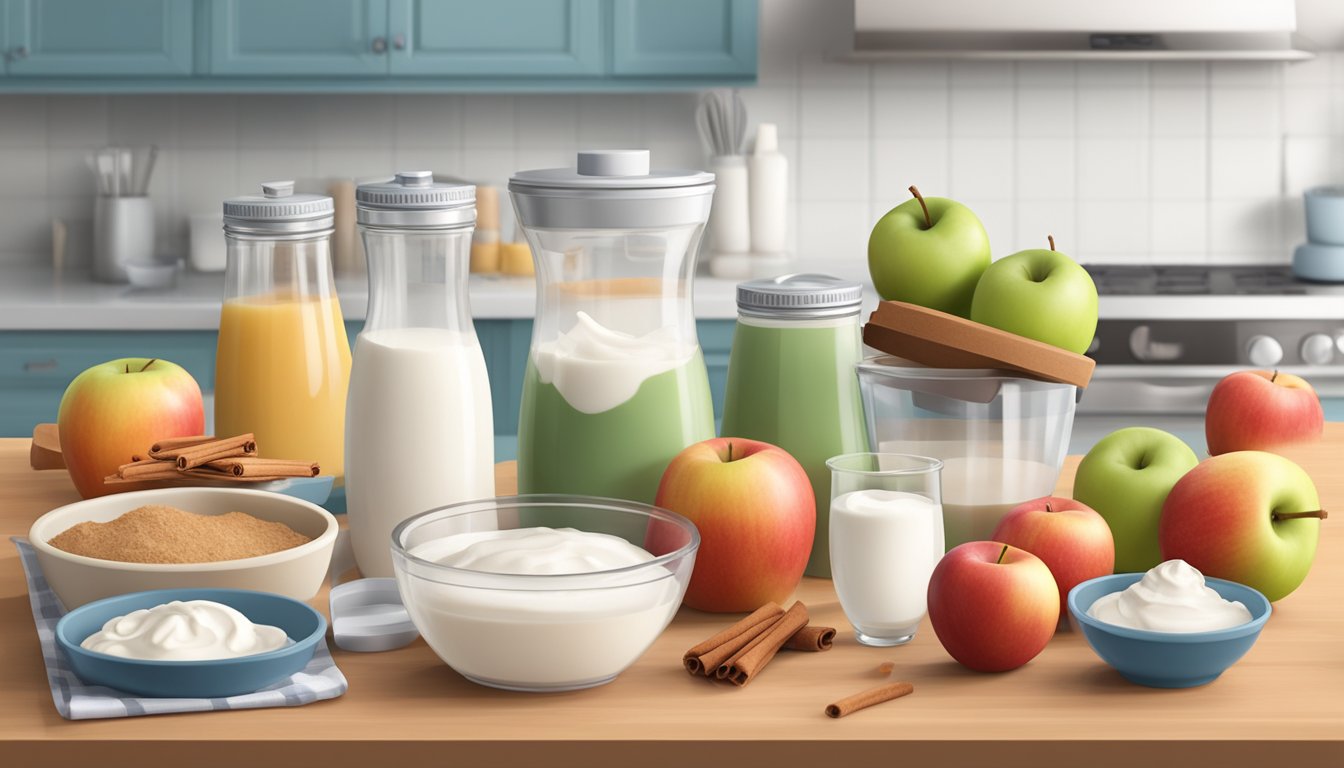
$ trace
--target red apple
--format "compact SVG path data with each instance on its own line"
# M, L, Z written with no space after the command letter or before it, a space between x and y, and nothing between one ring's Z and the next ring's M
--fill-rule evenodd
M1041 559L1054 577L1060 597L1060 618L1068 616L1066 600L1069 591L1079 583L1099 576L1111 574L1114 570L1115 550L1112 534L1104 518L1085 504L1069 498L1044 497L1019 504L1002 517L992 536L993 540L1025 550Z
M1210 455L1246 450L1267 450L1287 444L1320 438L1323 430L1324 418L1322 406L1312 386L1302 378L1290 374L1260 370L1234 372L1225 377L1214 387L1207 404L1205 420L1206 438Z
M683 604L696 609L714 612L752 611L769 601L783 603L797 587L809 557L816 526L815 502L810 482L802 466L787 452L768 443L738 438L717 438L694 444L677 455L664 473L654 503L693 520L701 535L701 543ZM645 547L655 552L667 549L655 541L647 541Z
M1051 572L1042 560L1029 552L1000 542L978 541L965 543L947 552L933 571L928 588L928 615L938 639L953 658L965 666L977 671L998 672L1018 668L1039 654L1054 634L1059 616L1060 596Z
M104 479L136 454L143 455L155 441L168 437L199 435L204 432L204 410L200 389L194 378L183 368L164 359L124 358L94 366L79 374L66 389L58 411L58 430L63 457L71 478L83 498L142 488L140 484L105 486Z
M1159 541L1163 560L1183 559L1207 576L1239 582L1260 590L1272 603L1288 595L1304 581L1314 559L1322 520L1325 516L1313 481L1301 467L1278 454L1256 451L1241 451L1216 456L1202 462L1179 480L1164 501L1159 528Z

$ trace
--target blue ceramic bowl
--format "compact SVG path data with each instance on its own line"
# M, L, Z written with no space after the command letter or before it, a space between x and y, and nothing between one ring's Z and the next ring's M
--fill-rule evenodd
M169 589L133 593L93 601L69 612L57 623L56 641L77 675L87 684L103 685L141 696L175 698L218 698L253 692L275 683L305 668L326 631L326 618L303 602L272 593L225 589ZM209 600L225 604L244 614L251 622L279 626L294 642L278 650L232 659L197 661L134 660L85 650L79 645L111 619L141 609L149 608L175 600Z
M1090 645L1100 658L1132 682L1146 686L1164 688L1188 688L1210 683L1243 656L1254 644L1272 611L1269 601L1258 591L1242 584L1208 577L1205 583L1226 599L1243 603L1251 613L1252 621L1235 627L1208 632L1176 633L1134 629L1107 624L1087 615L1087 611L1095 601L1105 595L1123 590L1144 577L1140 572L1098 577L1075 586L1068 595L1068 609Z

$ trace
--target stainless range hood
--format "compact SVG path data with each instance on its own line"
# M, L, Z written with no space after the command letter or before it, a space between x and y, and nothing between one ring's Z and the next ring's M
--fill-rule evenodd
M855 60L926 59L1047 60L1241 60L1284 61L1308 59L1314 55L1297 44L1295 0L855 0L854 50L843 58Z

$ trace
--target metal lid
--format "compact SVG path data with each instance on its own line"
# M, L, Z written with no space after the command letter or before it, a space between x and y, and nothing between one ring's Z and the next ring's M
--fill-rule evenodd
M857 313L861 306L863 294L862 284L822 274L791 274L773 278L756 280L740 283L737 287L737 303L740 313L753 316L787 319L799 319L842 316Z
M251 195L228 199L223 204L224 229L228 233L262 235L298 235L316 234L333 229L334 205L331 196L295 193L293 180L262 183L262 195Z
M356 191L357 221L361 224L377 226L419 228L453 228L473 225L476 215L475 203L476 187L468 184L436 183L431 171L406 171L397 173L392 180L358 185Z
M522 226L526 228L553 229L590 229L665 228L706 223L714 188L714 175L705 171L652 169L649 150L580 150L574 167L520 171L511 176L509 187Z

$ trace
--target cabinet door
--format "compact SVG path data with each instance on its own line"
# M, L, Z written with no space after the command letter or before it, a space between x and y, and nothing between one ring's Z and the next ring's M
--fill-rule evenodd
M163 76L192 74L192 3L178 0L7 0L5 6L10 76L76 76L85 77L154 75Z
M715 75L733 76L755 75L757 68L757 0L614 0L613 35L613 70L616 75L643 76Z
M212 75L336 76L386 76L388 65L387 0L215 0L211 3L209 67Z
M605 56L601 0L392 0L390 32L394 45L391 58L391 72L401 75L503 76L561 77L603 74Z

